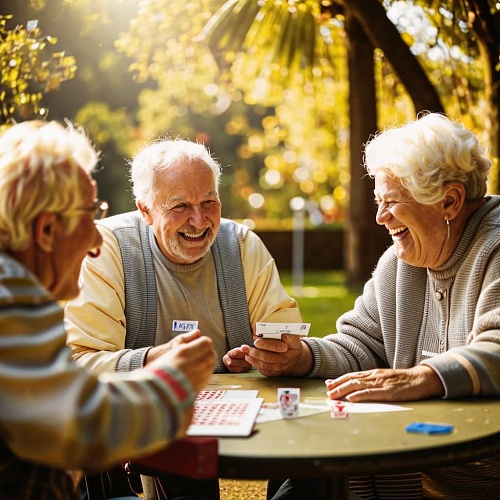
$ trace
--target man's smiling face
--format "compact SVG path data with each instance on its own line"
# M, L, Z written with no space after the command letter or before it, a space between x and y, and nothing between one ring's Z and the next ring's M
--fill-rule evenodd
M149 209L148 214L143 214L147 223L151 224L155 236L162 253L172 262L183 264L191 264L202 258L210 249L216 237L220 225L221 211L221 205L213 171L202 161L197 160L190 162L185 162L172 166L161 172L156 173L154 189L155 189L154 205Z

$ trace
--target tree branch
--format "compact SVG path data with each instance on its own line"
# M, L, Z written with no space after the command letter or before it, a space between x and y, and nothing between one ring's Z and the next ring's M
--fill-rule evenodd
M378 0L334 0L352 13L356 17L374 46L380 48L398 75L413 101L416 113L426 110L440 112L444 110L438 93L429 80L426 74L415 56L404 42L394 24L390 21L384 8Z

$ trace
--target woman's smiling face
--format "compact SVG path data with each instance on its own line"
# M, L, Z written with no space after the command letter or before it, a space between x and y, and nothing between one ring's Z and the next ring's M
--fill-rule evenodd
M443 264L447 258L443 253L443 248L447 238L447 227L443 210L443 204L439 202L432 204L423 204L416 201L398 179L390 175L387 171L381 170L375 176L375 200L378 206L376 218L377 223L386 227L393 240L395 252L398 258L410 265L417 267L435 268Z

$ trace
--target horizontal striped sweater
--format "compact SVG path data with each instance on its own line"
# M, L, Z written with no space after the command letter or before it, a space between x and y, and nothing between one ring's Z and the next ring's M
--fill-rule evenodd
M127 373L112 373L97 377L75 363L71 358L71 350L66 344L66 334L63 323L63 311L29 271L5 253L0 254L0 492L12 492L12 498L59 498L72 498L61 491L68 482L62 469L81 469L96 470L142 453L152 452L165 445L177 435L185 411L194 401L194 391L182 374L165 366L155 366L155 373L148 369ZM38 464L45 466L43 475ZM26 488L36 488L29 493ZM22 493L14 488L22 488Z

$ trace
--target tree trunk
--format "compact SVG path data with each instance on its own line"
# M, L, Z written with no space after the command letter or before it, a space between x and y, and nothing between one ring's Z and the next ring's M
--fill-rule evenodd
M444 110L438 92L433 86L416 58L402 39L397 29L387 16L386 10L379 0L337 0L342 2L346 12L355 15L374 47L380 48L392 66L408 92L414 104L416 114L421 111L443 112Z
M497 63L498 54L496 54L480 43L481 50L485 69L485 92L488 105L487 127L489 135L489 144L492 157L498 158L500 147L500 129L499 125L500 113L500 72L497 68ZM495 193L500 193L500 166L497 161L493 166L489 180L489 189Z
M473 15L471 17L473 30L476 36L485 70L485 92L488 103L488 114L487 127L489 134L491 153L493 157L498 157L500 153L500 68L498 64L500 57L500 10L493 14L489 7L487 0L471 0L468 6ZM489 181L491 191L498 193L500 189L500 169L497 161L492 170Z
M377 225L375 219L376 211L374 201L374 183L366 174L363 164L363 145L377 129L377 118L373 55L373 47L355 16L346 14L346 32L348 36L348 60L350 92L349 97L350 129L350 199L345 242L345 265L348 287L358 291L371 275L377 261L390 242L388 234L384 227Z

